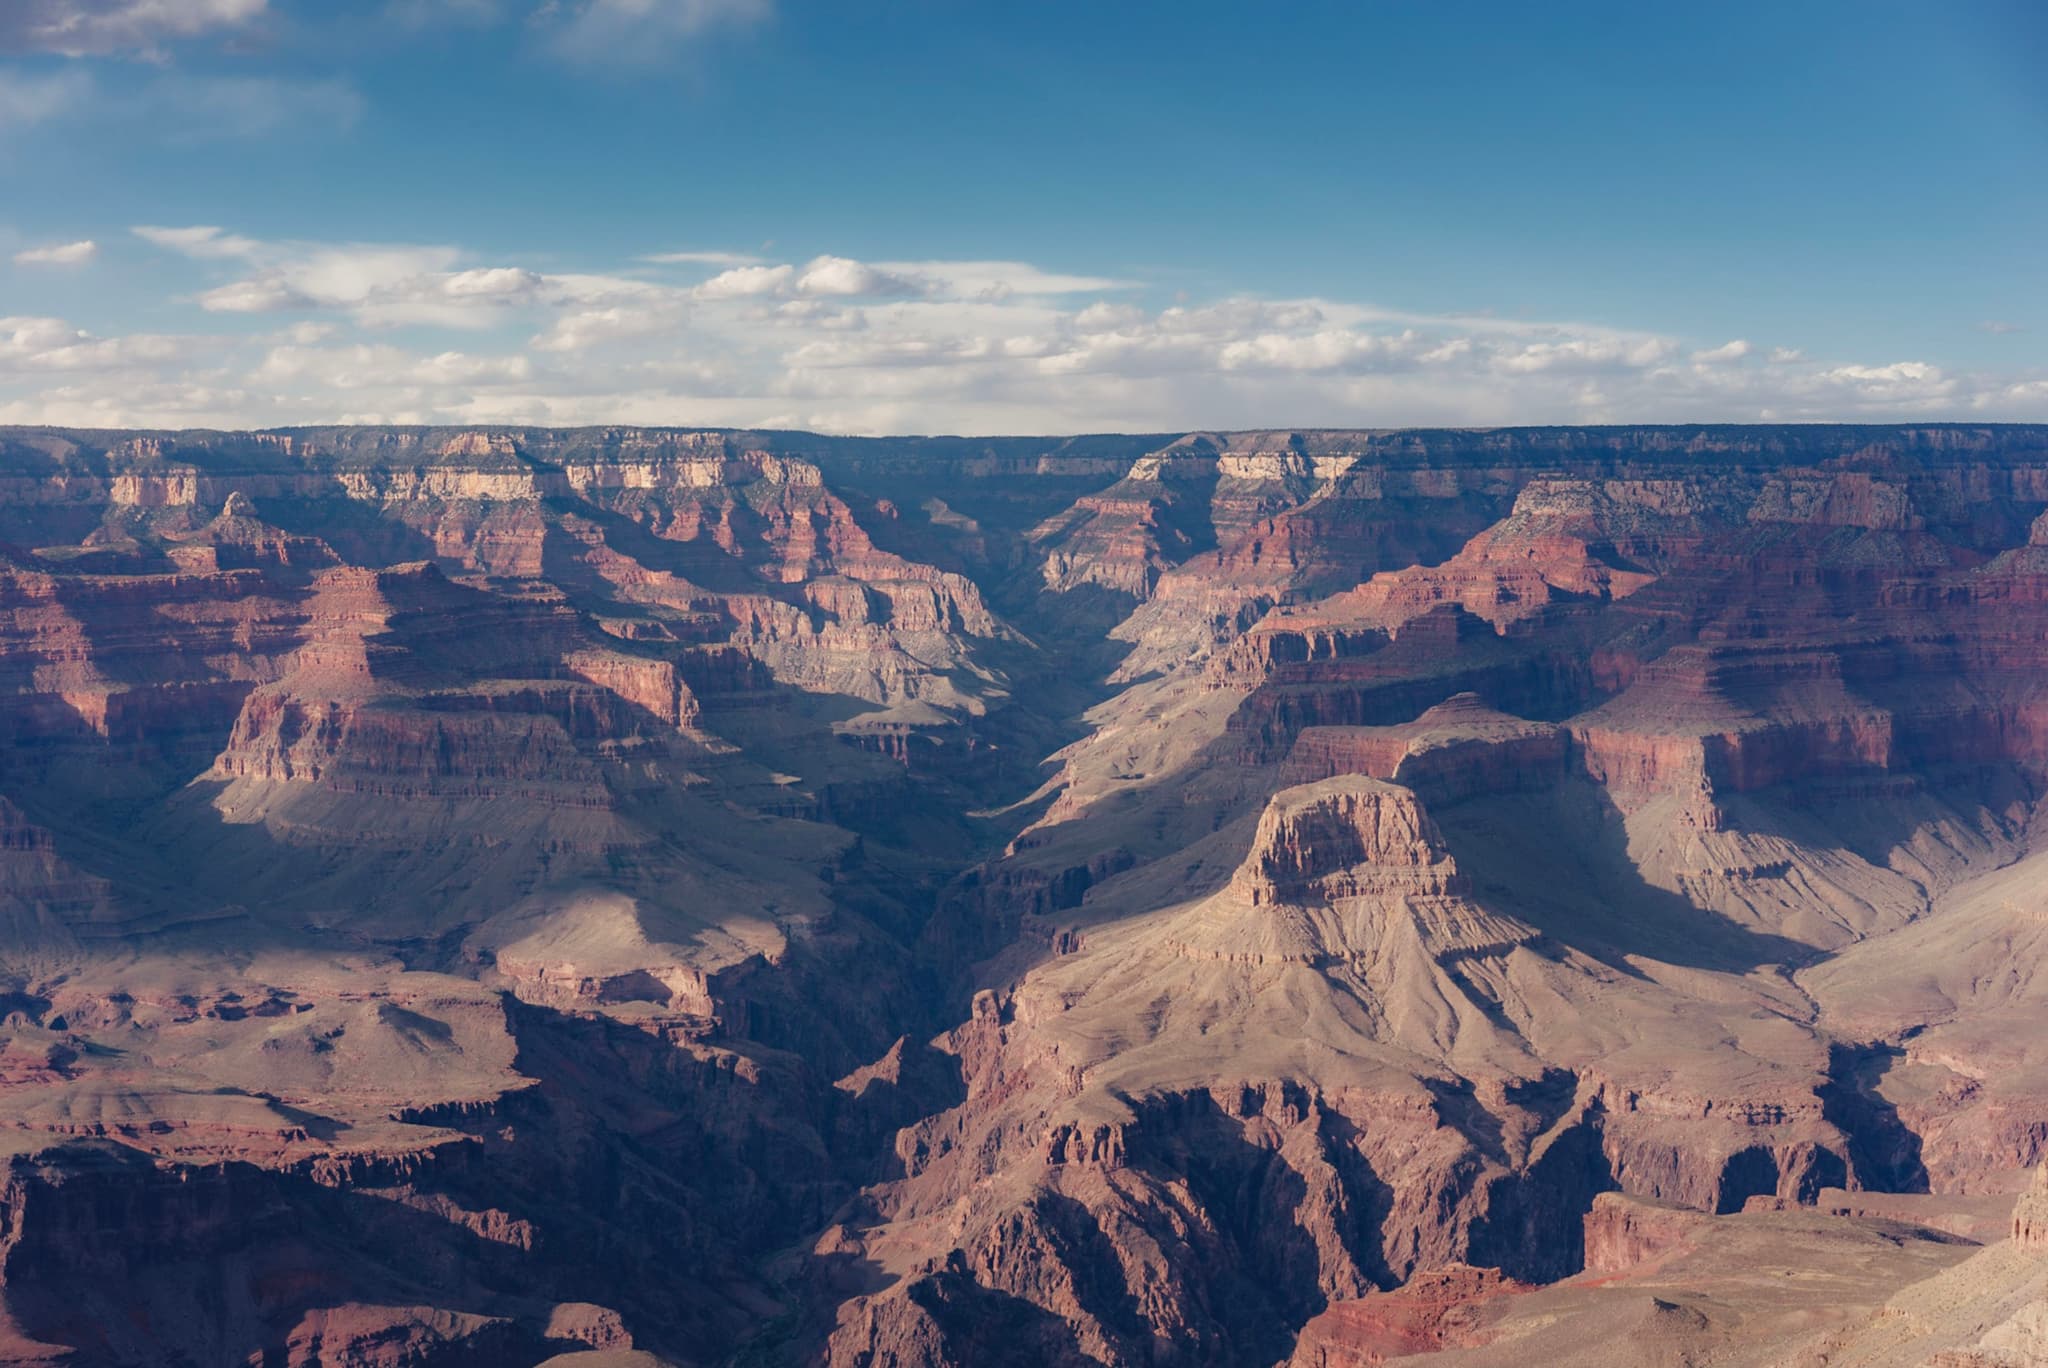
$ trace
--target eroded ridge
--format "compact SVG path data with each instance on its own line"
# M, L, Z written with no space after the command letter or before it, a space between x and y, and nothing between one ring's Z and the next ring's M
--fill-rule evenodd
M0 1357L22 1362L532 1363L585 1350L676 1363L1510 1363L1656 1344L1675 1361L2014 1364L2040 1356L2048 1070L2038 804L2048 753L2048 429L1940 426L1237 433L972 441L650 429L336 428L241 434L0 430L0 1211Z

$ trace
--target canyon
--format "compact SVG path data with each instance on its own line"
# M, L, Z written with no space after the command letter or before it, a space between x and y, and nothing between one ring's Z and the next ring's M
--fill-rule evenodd
M238 433L0 429L0 1363L49 1365L1226 1365L1787 1364L2013 1368L2048 1360L2048 426L1932 424L1245 432L976 439L639 428L337 427Z

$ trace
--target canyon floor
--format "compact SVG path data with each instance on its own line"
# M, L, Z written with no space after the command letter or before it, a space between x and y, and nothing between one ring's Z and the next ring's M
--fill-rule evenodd
M2048 1352L2048 427L1933 425L1256 432L968 440L651 429L317 428L250 433L0 430L0 1363L60 1365L831 1365L1756 1365L2023 1368Z

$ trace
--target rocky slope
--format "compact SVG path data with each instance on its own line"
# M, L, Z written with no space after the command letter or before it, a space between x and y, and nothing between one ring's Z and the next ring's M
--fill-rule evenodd
M1934 426L1243 433L975 441L651 430L340 428L251 433L0 432L0 1362L103 1363L828 1363L840 1365L1526 1362L1596 1341L1639 1363L1753 1350L1757 1362L2026 1362L2039 1344L2039 1193L2018 1197L2048 1153L2038 802L2048 751L2048 428Z

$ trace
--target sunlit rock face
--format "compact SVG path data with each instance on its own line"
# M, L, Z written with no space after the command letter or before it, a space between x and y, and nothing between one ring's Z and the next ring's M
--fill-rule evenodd
M2048 906L2036 817L2048 752L2048 428L1799 426L895 440L645 429L331 428L255 434L0 431L0 1357L10 1362L531 1364L586 1351L623 1363L1073 1364L1617 1362L1646 1342L1678 1361L2027 1363L2040 1342L2048 1115Z

